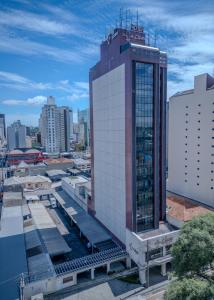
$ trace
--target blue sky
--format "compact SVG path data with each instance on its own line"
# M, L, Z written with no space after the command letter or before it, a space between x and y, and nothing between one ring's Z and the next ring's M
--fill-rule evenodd
M180 90L192 88L194 75L206 72L214 75L214 4L213 0L170 1L166 0L92 0L48 0L39 1L27 0L0 0L0 112L5 113L7 124L19 118L25 125L37 125L41 108L49 94L55 96L57 104L71 106L76 114L77 109L88 107L88 69L95 64L99 58L99 45L108 30L115 25L119 15L120 8L129 9L135 14L138 8L140 22L151 36L157 35L157 45L163 50L167 51L169 57L168 76L168 96Z

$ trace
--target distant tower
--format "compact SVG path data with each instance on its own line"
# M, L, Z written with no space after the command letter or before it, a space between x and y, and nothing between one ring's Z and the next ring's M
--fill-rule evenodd
M0 114L0 145L1 145L5 142L6 138L6 133L5 120L5 116L4 114Z
M9 126L7 128L7 139L8 149L11 150L12 150L16 148L25 148L26 146L26 126L22 125L20 121L20 119Z

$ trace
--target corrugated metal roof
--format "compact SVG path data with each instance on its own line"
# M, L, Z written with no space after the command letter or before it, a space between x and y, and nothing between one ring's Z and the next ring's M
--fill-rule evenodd
M50 255L50 256L54 256L66 253L71 251L67 244L61 235L55 224L51 218L43 204L39 203L30 203L29 206L33 220L35 225L38 230L40 238L42 239L47 250Z
M3 207L2 211L2 215L0 233L0 283L1 281L0 290L0 297L5 300L18 299L19 297L19 288L18 286L20 274L27 272L27 262L25 252L25 243L23 231L23 220L21 206L16 206L12 207Z
M86 238L88 239L90 243L94 245L94 244L98 243L112 239L109 233L90 215L82 208L64 191L60 191L56 192L56 194L57 199L64 208L70 217L74 220L81 231Z

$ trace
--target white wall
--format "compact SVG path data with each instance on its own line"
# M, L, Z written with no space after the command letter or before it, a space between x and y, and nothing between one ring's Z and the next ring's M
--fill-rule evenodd
M206 90L205 88L206 74L195 77L195 88L194 93L190 93L185 95L177 96L171 98L169 108L169 161L168 184L168 190L173 192L190 198L214 207L214 163L214 148L211 146L214 145L214 89Z
M94 140L94 179L95 183L94 188L96 217L119 239L125 243L125 225L126 221L125 210L126 205L125 194L125 66L124 64L93 81L92 85L93 93L93 118Z

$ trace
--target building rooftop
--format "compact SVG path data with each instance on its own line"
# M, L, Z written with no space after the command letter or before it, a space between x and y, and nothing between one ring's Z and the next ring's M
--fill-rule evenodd
M180 91L171 96L170 98L186 95L193 94L198 86L198 80L203 84L200 88L204 89L205 90L209 90L214 89L214 78L208 74L206 73L195 76L194 81L194 89L184 90L186 91Z
M73 160L76 165L79 165L84 164L82 165L87 164L91 164L91 161L89 159L77 158L75 159L73 159Z
M14 206L21 205L22 203L22 193L20 192L4 192L3 197L3 202L4 206Z
M71 177L63 178L63 182L64 181L68 183L74 188L75 188L76 184L84 184L88 182L88 180L81 176L74 176L76 177Z
M214 213L214 209L207 207L204 205L186 197L170 192L167 192L167 201L168 215L180 221L185 222L190 220L194 217L207 213L212 212Z
M0 294L2 299L19 299L19 292L18 285L21 273L26 273L28 269L27 268L27 263L25 251L25 241L23 231L23 220L21 206L16 206L12 207L2 207L2 213L0 229L0 264L1 268L0 275Z
M15 176L5 179L4 184L5 186L21 184L32 183L36 183L47 182L51 183L50 179L44 176L38 175L34 175L36 176L31 176L17 177Z
M74 160L67 158L61 157L59 158L50 158L45 160L44 163L47 165L59 164L68 163L72 163L73 161Z
M54 169L55 170L50 170L46 171L46 174L50 177L59 175L63 175L67 176L68 174L62 170Z
M36 227L39 231L41 237L50 256L54 256L66 253L71 251L67 244L61 235L54 222L48 213L46 209L43 204L39 203L31 203L33 204L29 204L29 209L30 209L33 220Z

